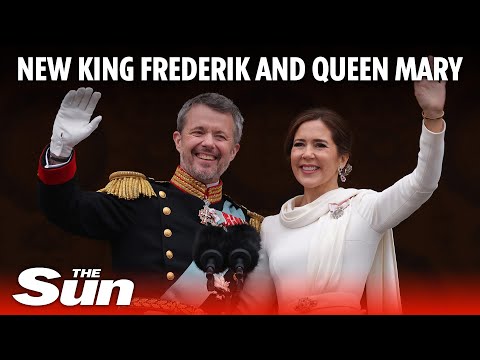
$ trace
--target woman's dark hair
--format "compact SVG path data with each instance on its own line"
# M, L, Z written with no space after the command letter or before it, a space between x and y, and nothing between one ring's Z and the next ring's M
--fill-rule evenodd
M346 154L350 156L352 155L353 138L353 134L347 122L336 112L330 109L322 107L323 108L314 108L305 111L296 116L290 124L284 144L284 151L287 158L289 160L293 144L295 135L299 127L304 123L309 121L318 120L322 121L331 133L333 141L337 147L338 155L342 155Z

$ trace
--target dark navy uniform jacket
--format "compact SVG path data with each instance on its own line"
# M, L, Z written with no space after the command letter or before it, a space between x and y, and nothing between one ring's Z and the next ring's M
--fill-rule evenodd
M237 204L222 192L222 182L210 188L197 181L179 167L170 181L156 181L136 172L118 172L110 175L110 181L106 187L98 191L84 191L79 188L75 176L76 169L75 152L68 163L58 168L45 168L45 149L40 159L38 170L39 201L41 208L48 220L71 233L91 238L107 240L111 246L112 269L116 274L135 280L135 297L152 297L159 298L170 286L174 284L192 263L192 249L196 232L202 228L199 212L204 206L204 199L209 199L211 209L223 210L228 207L236 218L243 217L245 221L259 230L262 217Z

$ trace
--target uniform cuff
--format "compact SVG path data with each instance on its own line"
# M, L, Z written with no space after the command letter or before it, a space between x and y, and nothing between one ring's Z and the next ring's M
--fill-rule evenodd
M73 178L76 172L76 154L75 150L74 150L70 160L65 164L59 167L53 168L45 168L45 161L44 161L46 152L49 148L49 146L46 146L41 155L39 160L38 167L37 176L44 184L49 185L57 185L62 184L67 182Z

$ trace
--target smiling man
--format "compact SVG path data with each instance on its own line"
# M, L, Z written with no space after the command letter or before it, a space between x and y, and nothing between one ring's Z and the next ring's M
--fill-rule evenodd
M217 93L205 93L188 100L178 113L176 130L172 136L180 157L180 162L170 180L158 181L135 171L120 171L112 173L106 186L98 191L84 191L79 188L76 181L76 154L73 148L92 133L101 121L101 116L90 119L102 94L90 88L80 88L71 91L66 95L55 119L50 145L42 152L38 168L40 205L48 220L69 232L86 237L109 240L112 251L112 267L115 273L134 280L135 286L132 306L142 312L149 311L172 313L219 313L223 307L218 303L220 288L225 292L225 283L232 284L237 281L227 269L218 275L218 287L208 288L206 274L195 263L193 253L197 236L205 226L222 227L226 230L230 226L248 224L259 231L263 217L236 203L224 193L221 177L239 151L244 119L236 105L229 99Z
M207 93L198 96L185 104L179 113L177 123L178 130L174 132L173 137L176 147L180 155L180 166L196 179L205 184L211 184L219 181L220 177L226 170L231 162L235 157L240 147L240 141L243 124L243 119L238 110L229 100L218 94ZM228 110L231 105L232 109Z

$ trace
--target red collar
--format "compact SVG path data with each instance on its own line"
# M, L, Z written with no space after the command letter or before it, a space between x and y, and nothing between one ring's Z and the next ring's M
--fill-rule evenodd
M207 186L201 182L195 179L179 166L177 166L176 170L173 176L170 181L172 184L182 191L188 193L197 197L203 200L208 200L212 204L219 202L222 198L222 190L223 184L220 179L218 184L207 188Z

